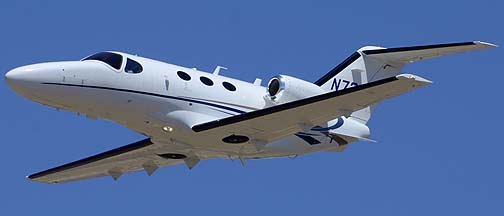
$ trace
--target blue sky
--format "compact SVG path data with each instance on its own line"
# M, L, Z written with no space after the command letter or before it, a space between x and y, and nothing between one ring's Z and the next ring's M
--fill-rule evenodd
M25 179L25 175L139 140L142 136L111 122L101 120L93 121L77 115L36 104L13 93L4 83L0 81L0 95L3 101L0 128L2 135L0 201L0 215L79 215L188 214L251 215L265 214L314 215L426 215L502 215L504 211L504 146L501 138L503 115L503 48L450 56L408 65L403 72L414 73L434 81L433 85L385 102L378 107L370 123L373 138L380 143L354 143L343 153L318 153L291 159L273 159L249 161L244 169L238 161L220 160L204 161L190 171L184 166L163 168L149 178L143 173L126 174L117 182L104 178L59 185L49 185L31 182ZM5 72L17 66L46 61L75 60L92 53L104 50L118 50L211 72L217 64L229 67L221 74L250 81L259 76L265 80L277 74L287 74L313 82L361 46L376 45L391 47L477 40L504 45L503 1L365 1L277 1L115 1L0 1L0 71Z

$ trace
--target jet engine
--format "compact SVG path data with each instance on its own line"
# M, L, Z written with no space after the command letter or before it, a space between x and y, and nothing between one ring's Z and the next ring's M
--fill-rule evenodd
M274 77L268 82L267 93L265 97L266 100L274 105L285 103L317 95L325 93L325 91L317 85L300 79L284 75L279 75Z

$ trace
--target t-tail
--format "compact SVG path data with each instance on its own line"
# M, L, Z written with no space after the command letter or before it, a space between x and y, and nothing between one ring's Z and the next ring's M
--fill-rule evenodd
M338 91L370 82L374 82L380 80L396 76L400 73L404 65L418 61L451 54L496 47L496 45L484 42L476 41L472 42L453 43L405 47L391 48L386 48L374 46L368 46L362 47L314 83L327 91ZM372 111L376 104L358 111L351 113L349 117L364 124L370 119Z

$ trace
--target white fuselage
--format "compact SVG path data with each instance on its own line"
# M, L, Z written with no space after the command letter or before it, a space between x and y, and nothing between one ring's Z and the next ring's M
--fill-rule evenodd
M246 158L274 157L305 154L312 152L335 149L339 146L326 131L309 130L299 133L268 144L261 151L240 145L226 144L214 145L199 138L190 127L195 124L223 118L265 108L268 105L265 98L267 89L262 86L226 77L123 53L114 52L123 56L121 67L117 69L104 62L95 60L42 63L19 67L8 72L6 79L10 87L19 94L32 100L53 107L83 114L91 118L99 118L112 120L130 129L150 137L154 140L171 145L189 146L203 158L232 157L239 155ZM353 127L351 119L341 117L321 127L333 126L330 131L343 131L343 134L356 134L361 137L369 136L369 130L366 126ZM127 58L139 62L144 69L139 73L126 73L125 68ZM203 84L200 77L206 77L212 81L213 85ZM184 80L178 74L179 70L190 76L190 80ZM236 90L225 88L224 82L231 84ZM346 143L358 140L346 138Z

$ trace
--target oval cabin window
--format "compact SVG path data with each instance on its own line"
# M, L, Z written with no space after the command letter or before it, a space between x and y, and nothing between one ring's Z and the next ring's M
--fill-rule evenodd
M232 84L228 82L223 82L222 85L228 90L234 92L232 91L236 91L236 87Z
M201 78L200 76L200 81L204 84L208 86L212 86L214 84L212 80L206 77L202 76Z
M189 76L187 73L186 73L182 71L178 71L177 74L181 79L187 81L191 80L190 74Z

